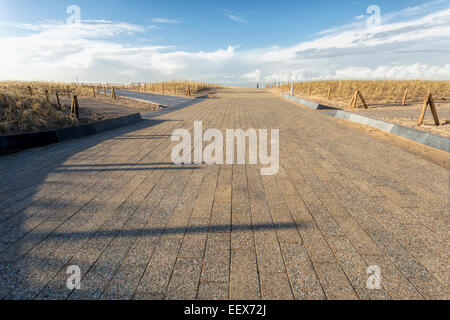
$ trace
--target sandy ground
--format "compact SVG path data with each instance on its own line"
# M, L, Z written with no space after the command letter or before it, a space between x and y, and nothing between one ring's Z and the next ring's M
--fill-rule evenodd
M382 120L393 122L400 125L418 130L429 132L433 134L438 135L445 137L450 138L450 119L446 119L442 120L440 118L440 126L436 126L432 118L430 119L425 119L423 126L418 126L417 121L418 120L414 120L406 118L382 118Z
M100 104L104 104L123 107L134 110L134 113L142 111L148 112L155 111L161 109L157 105L149 102L144 102L122 97L117 97L117 99L113 99L108 96L98 95L97 93L96 98L90 97L80 97L79 100L80 104L80 108L82 107L81 102L85 106L89 107L90 106L96 106ZM70 103L67 97L64 101L64 103Z
M296 96L323 104L338 108L347 111L360 114L368 117L398 124L407 127L445 137L450 137L450 101L439 100L435 102L440 123L440 126L435 126L431 111L428 106L423 125L418 127L417 123L423 106L423 102L416 102L405 105L407 106L391 105L373 106L369 105L367 109L362 108L350 109L340 103L319 97L311 96L309 97L296 94ZM277 94L284 94L288 92L277 89L272 89L273 92Z

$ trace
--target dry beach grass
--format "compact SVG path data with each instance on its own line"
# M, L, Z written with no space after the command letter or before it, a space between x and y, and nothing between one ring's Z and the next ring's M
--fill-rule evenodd
M92 112L90 107L101 104L108 105L122 106L132 109L137 109L145 111L150 111L159 110L158 106L148 103L138 103L132 100L123 98L113 99L109 96L97 95L94 99L92 88L81 86L69 85L61 83L33 82L2 82L0 85L0 135L42 131L73 126L81 124L91 123L113 117L115 115ZM74 95L80 96L81 117L78 121L70 117L70 108L71 100ZM56 92L59 93L60 104L58 105L56 98ZM46 89L48 93L48 98L47 100Z
M395 105L401 104L406 90L408 90L406 103L413 103L422 102L427 93L431 92L435 101L440 102L450 100L450 81L397 81L393 80L383 81L356 81L350 80L348 81L318 81L294 83L294 90L296 94L325 99L333 102L336 107L343 108L348 108L350 101L356 90L360 91L364 97L369 107L377 107ZM274 87L285 91L289 91L292 84L279 84Z
M318 81L312 82L294 83L294 95L323 104L354 112L370 117L399 124L408 127L446 137L450 137L450 81ZM424 124L420 126L417 124L424 100L428 92L432 93L441 125L435 126L428 108ZM361 92L369 109L364 109L361 100L358 99L357 109L350 108L350 102L357 89ZM290 92L291 84L279 84L274 86L273 91L279 94ZM402 104L407 89L406 104Z

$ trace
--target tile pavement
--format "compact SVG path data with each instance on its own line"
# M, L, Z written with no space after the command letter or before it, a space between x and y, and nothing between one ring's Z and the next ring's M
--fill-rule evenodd
M214 97L187 108L127 127L84 138L0 158L0 298L5 299L434 299L449 299L449 221L448 200L449 174L447 170L356 129L344 126L333 119L261 91L228 89L218 91ZM172 130L179 128L192 129L196 120L203 120L203 128L280 128L280 170L276 176L260 176L260 167L253 165L173 165L170 160ZM81 290L68 290L66 268L78 264L82 273ZM377 265L381 268L382 286L380 290L367 290L367 267Z

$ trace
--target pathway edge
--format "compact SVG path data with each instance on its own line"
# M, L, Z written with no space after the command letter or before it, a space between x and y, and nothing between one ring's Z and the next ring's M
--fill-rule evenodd
M121 117L101 121L89 124L72 127L41 132L17 134L18 135L12 135L0 136L0 155L3 155L21 151L32 148L41 147L52 144L96 134L121 127L133 124L142 121L141 113L137 113Z
M418 143L450 153L450 139L425 132L409 128L389 122L384 121L371 118L342 110L329 106L324 105L311 101L283 93L282 97L299 103L309 108L327 115L337 118L369 126L380 130L389 133L414 141Z

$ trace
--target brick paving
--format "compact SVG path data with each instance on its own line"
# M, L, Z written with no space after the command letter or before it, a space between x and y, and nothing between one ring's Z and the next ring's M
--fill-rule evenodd
M214 97L187 108L127 127L84 138L0 158L0 298L5 299L449 299L449 219L448 202L449 172L443 168L327 116L293 104L265 92L235 89L218 91ZM203 120L203 128L280 128L280 170L276 176L261 176L257 165L173 165L169 159L173 143L169 138L175 128L192 130L195 120ZM79 265L82 275L81 290L69 290L66 285L69 265ZM374 265L381 267L382 289L367 290L368 267Z

